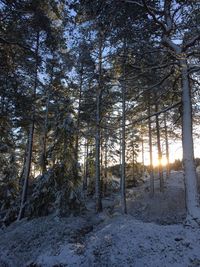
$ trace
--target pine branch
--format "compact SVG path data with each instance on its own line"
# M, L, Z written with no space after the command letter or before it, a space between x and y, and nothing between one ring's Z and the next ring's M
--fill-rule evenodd
M183 47L182 50L184 52L190 47L194 45L195 45L196 42L200 40L200 34L195 36L187 42L186 43Z
M178 106L183 102L181 101L178 102L171 106L166 108L154 113L149 116L147 116L140 118L136 120L131 123L127 124L126 127L132 125L137 124L139 122L146 120L150 118L158 115L162 113L164 113L176 107L177 106Z
M11 41L4 38L0 36L0 43L7 45L14 45L19 46L19 47L29 51L29 52L34 53L31 49L30 47L26 46L23 45L23 44L16 42Z

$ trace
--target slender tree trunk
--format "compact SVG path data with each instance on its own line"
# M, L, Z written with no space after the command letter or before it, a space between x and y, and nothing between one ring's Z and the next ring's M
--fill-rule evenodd
M192 115L191 94L189 80L187 63L187 59L181 59L180 62L181 67L182 87L182 101L183 107L182 130L182 135L183 155L184 173L185 177L186 199L186 204L188 216L188 219L192 218L193 219L197 219L200 223L200 212L199 197L197 187L197 177L194 158L193 140L192 131Z
M47 153L46 149L47 145L47 137L48 127L48 123L49 117L48 119L49 113L49 108L51 93L51 87L53 83L53 70L54 66L52 63L51 69L51 73L50 82L49 86L47 90L46 108L45 116L44 127L43 138L43 142L42 159L42 174L44 174L45 173L47 169L46 170L47 160Z
M121 174L121 201L122 211L123 213L127 213L126 202L126 187L125 183L126 175L126 163L125 156L126 150L125 133L125 93L123 88L122 90L122 101L123 105L122 112L122 157L121 155L122 159Z
M105 195L107 190L108 176L107 170L108 166L108 141L107 134L106 132L105 143L105 151L104 166L104 193Z
M154 195L154 182L153 165L153 161L152 144L152 133L151 122L150 113L151 115L150 101L148 104L148 115L149 117L148 122L149 138L149 153L150 165L149 163L150 169L150 196L153 197Z
M166 169L166 178L169 178L170 174L170 170L169 155L169 147L168 136L168 132L166 120L166 116L167 116L165 112L164 115L164 121L165 137L166 153L166 158L167 162Z
M160 131L159 118L157 114L156 116L156 130L157 140L158 156L158 169L160 184L160 191L163 192L164 190L164 182L163 178L162 161L162 153L161 148L160 135ZM155 108L155 112L158 112L158 105L156 101Z
M87 182L88 170L88 139L86 139L85 142L85 159L84 168L84 172L83 187L84 195L85 195L87 191L87 187L88 181Z
M96 155L95 174L96 180L95 184L96 200L96 212L101 212L102 210L101 194L101 190L100 173L100 92L97 92L96 101L96 140Z
M101 107L102 87L102 35L100 36L99 47L99 61L98 65L99 69L99 73L98 86L96 94L96 134L95 139L96 155L95 160L96 158L95 167L95 185L96 205L96 212L101 212L102 210L101 190L101 181L100 176L101 172L100 163L100 144L101 142L100 137L101 139L100 132L101 112Z
M101 193L103 197L104 189L104 147L102 135L102 131L101 130L100 137L100 174L101 180L100 178L101 187L100 185L101 189Z
M125 74L126 76L125 65L126 49L126 45L124 45L124 60L123 73L122 92L122 153L121 157L122 157L121 176L121 203L122 213L126 214L127 213L126 198L126 157L125 159L126 151L126 125L125 127L126 119L126 81Z
M80 125L80 111L81 103L82 93L83 77L83 66L81 66L80 79L79 94L78 105L77 122L76 129L77 127L76 131L75 148L75 160L78 165L78 160L79 148L79 141ZM78 170L78 166L77 167L77 172Z
M122 131L120 128L119 134L120 138L119 151L119 166L120 180L120 191L122 187L122 183L121 185L122 181L122 178L121 180L122 174Z
M32 112L31 125L30 123L28 142L27 157L26 164L24 172L24 182L22 192L20 208L18 216L18 220L22 219L24 216L25 208L25 204L27 199L28 185L30 172L31 168L32 154L33 144L33 140L35 124L35 105L36 93L38 82L38 63L39 57L38 59L39 45L39 32L37 33L36 42L36 49L35 53L36 57L35 72L34 85L32 97L33 101Z
M136 186L135 171L136 173L135 166L135 152L134 141L132 144L132 172L133 186Z
M144 158L144 143L143 134L142 136L142 141L141 139L142 149L142 175L144 178L145 171Z
M47 169L46 170L47 160L47 154L46 150L47 140L47 133L48 121L49 107L50 97L50 93L48 90L48 94L46 103L46 107L45 118L44 125L43 142L42 159L42 174L44 174L45 173Z

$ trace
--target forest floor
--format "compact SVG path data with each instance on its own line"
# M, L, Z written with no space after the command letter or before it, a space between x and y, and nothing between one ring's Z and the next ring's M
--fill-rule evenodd
M128 211L128 215L120 215L119 196L117 193L103 200L104 208L104 212L98 215L94 213L94 201L89 200L87 204L87 211L80 216L75 217L61 218L55 215L52 215L31 220L24 220L14 223L8 227L0 230L0 267L62 267L66 266L73 267L86 267L90 266L102 267L106 266L127 267L141 267L145 266L152 267L165 267L172 266L189 267L200 266L200 229L185 225L184 226L185 212L183 176L182 172L172 172L170 178L165 182L166 186L164 194L159 192L159 184L156 180L156 188L155 197L151 200L148 190L149 186L147 180L139 187L128 189L128 199L127 203Z

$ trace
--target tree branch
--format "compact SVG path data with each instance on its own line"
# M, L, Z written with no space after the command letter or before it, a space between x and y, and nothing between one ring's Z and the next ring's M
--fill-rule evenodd
M183 47L182 50L183 52L187 50L188 48L194 45L195 45L196 42L200 40L200 34L195 36L187 42L186 43Z
M0 43L10 45L14 45L19 46L19 47L29 51L29 52L34 53L31 49L30 47L22 45L21 43L15 42L5 39L4 38L0 36Z
M162 43L166 45L172 49L177 53L181 53L181 48L173 42L165 35L164 35L162 39Z
M132 125L133 125L144 120L146 120L150 118L158 115L162 113L164 113L176 107L177 106L178 106L183 102L181 101L178 102L171 106L166 108L154 113L149 116L146 116L138 119L128 124L126 124L126 127Z
M155 12L154 14L154 10L153 12L152 9L147 5L145 0L142 0L144 7L147 11L149 14L158 25L160 25L163 30L166 31L166 27L164 23L156 17Z
M136 1L130 0L123 0L127 3L129 3L137 5L144 8L145 6L143 4ZM148 6L149 9L156 13L160 15L163 15L164 13L165 12L156 9L152 7Z

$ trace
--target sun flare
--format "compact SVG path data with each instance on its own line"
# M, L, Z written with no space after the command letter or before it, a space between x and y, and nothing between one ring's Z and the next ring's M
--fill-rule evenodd
M159 165L164 166L168 165L167 164L167 159L163 157L161 161L161 162L157 159L154 160L153 165L154 167L158 167Z

